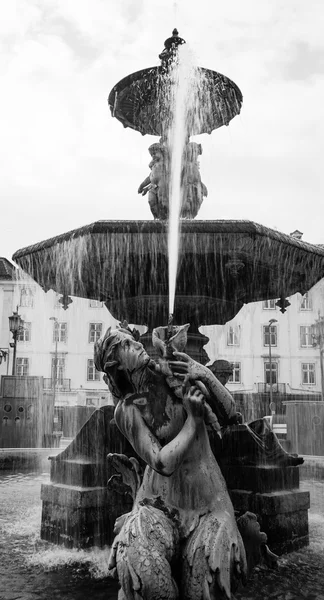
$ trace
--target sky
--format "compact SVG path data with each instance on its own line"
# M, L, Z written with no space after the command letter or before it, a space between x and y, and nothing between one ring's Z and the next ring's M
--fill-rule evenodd
M0 162L0 255L10 259L15 250L101 219L152 219L146 197L137 194L138 186L149 173L149 145L158 139L124 128L118 120L112 118L107 103L108 93L117 82L132 72L158 64L164 42L175 26L190 46L198 65L218 71L233 79L243 93L243 110L229 125L196 139L204 147L200 162L201 176L209 191L198 216L202 219L247 219L289 234L297 228L304 233L303 240L313 243L324 243L323 208L324 102L324 42L323 29L324 7L321 0L229 0L222 2L215 0L34 0L2 0L0 10Z

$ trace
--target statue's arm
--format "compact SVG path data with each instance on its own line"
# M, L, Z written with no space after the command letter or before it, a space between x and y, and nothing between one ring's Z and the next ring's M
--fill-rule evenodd
M149 429L144 421L138 408L132 404L125 405L125 403L121 401L116 408L114 418L117 426L131 444L139 456L150 466L156 471L165 476L170 476L180 465L190 447L194 441L197 429L197 424L203 419L203 398L201 393L197 391L196 395L201 405L201 409L198 416L189 409L187 418L181 430L176 437L163 447Z
M237 413L235 403L233 398L229 391L228 391L208 368L204 367L204 376L202 381L206 386L210 394L209 402L222 425L230 424L232 422L236 421L237 417Z
M150 176L148 176L140 185L138 189L138 193L142 193L145 187L146 187L151 183L150 178Z
M174 354L178 360L168 362L175 376L183 376L185 381L201 381L206 387L209 394L208 398L208 402L216 415L221 425L226 425L236 421L237 415L234 399L230 393L220 382L208 368L194 360L184 353L174 352Z

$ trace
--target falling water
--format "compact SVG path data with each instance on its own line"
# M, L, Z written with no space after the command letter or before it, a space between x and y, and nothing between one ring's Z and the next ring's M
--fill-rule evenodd
M195 90L196 86L195 70L190 52L187 46L181 46L178 51L178 57L175 62L170 76L172 80L171 90L171 100L172 114L169 135L169 143L171 159L170 170L169 207L169 233L168 244L169 266L169 314L173 314L174 307L179 250L180 228L180 215L183 191L181 185L185 144L188 139L188 126L189 116L193 111L196 98Z

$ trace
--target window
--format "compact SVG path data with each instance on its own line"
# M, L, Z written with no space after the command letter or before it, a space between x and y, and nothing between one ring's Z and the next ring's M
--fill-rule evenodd
M34 296L33 291L30 287L26 287L21 289L20 294L20 306L23 307L33 307L34 303Z
M89 343L93 343L97 341L100 337L102 332L102 323L90 323L89 330Z
M67 323L65 322L56 322L58 321L54 322L53 335L53 342L64 342L64 344L67 340Z
M87 362L87 380L90 381L99 381L100 379L100 375L99 371L97 371L95 367L94 360L92 359L88 359Z
M52 380L56 380L54 381L59 385L63 385L63 380L65 376L65 358L60 356L56 356L58 357L52 357L51 370L52 376Z
M241 383L241 364L238 362L232 362L231 365L233 369L233 371L229 378L228 382L231 383Z
M300 343L301 347L313 347L314 340L313 336L312 327L310 326L300 326Z
M263 345L265 346L269 346L271 342L271 346L277 346L277 326L275 325L268 326L270 325L266 326L263 326Z
M263 309L266 310L276 310L276 299L270 299L272 300L267 300L263 301Z
M312 310L312 301L310 296L309 296L307 292L301 299L300 308L301 311L307 311Z
M99 398L90 397L86 397L86 406L90 406L97 407L99 406Z
M92 308L102 308L103 306L103 302L98 300L94 300L90 299L89 302L89 307Z
M16 375L19 376L28 376L29 370L29 359L27 358L16 358Z
M239 346L239 327L235 326L230 326L227 333L227 345L230 346Z
M302 384L311 385L315 385L316 382L315 377L315 364L313 363L302 363Z
M31 323L29 322L24 322L23 328L19 330L18 334L18 338L17 338L19 342L27 342L31 341Z
M272 380L272 384L277 384L278 382L278 364L275 362L271 362ZM265 382L266 384L270 384L270 362L265 362Z

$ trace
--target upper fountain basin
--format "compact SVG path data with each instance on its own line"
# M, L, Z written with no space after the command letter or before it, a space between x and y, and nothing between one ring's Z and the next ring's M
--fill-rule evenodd
M303 294L324 276L324 248L307 243L249 221L235 221L219 220L215 221L181 220L180 249L174 315L175 323L190 322L197 325L222 324L233 318L245 303L278 297L283 304L285 298L298 292ZM17 251L12 259L46 291L52 289L61 294L105 301L108 308L116 318L126 319L131 323L146 323L152 327L168 321L168 223L164 221L99 221Z
M144 135L148 134L161 136L165 134L170 124L172 105L170 101L170 79L162 67L153 67L138 71L124 78L116 84L109 94L108 103L113 117L117 118L125 127L129 127L138 131ZM214 71L203 68L196 68L196 77L199 84L197 88L197 97L194 103L194 108L187 117L187 123L188 135L210 133L215 129L227 124L240 112L243 99L241 91L236 84L227 77Z

